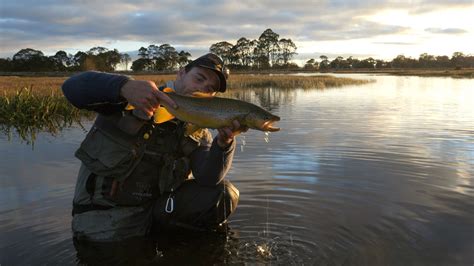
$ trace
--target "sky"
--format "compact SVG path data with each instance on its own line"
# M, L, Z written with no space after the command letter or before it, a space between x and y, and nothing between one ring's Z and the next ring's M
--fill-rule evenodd
M22 48L31 48L42 51L45 55L52 55L60 50L73 54L79 51L86 51L95 46L100 46L134 54L141 46L170 44L177 49L191 52L193 58L205 53L214 42L227 41L234 45L239 38L256 39L269 27L282 38L290 39L298 46L295 62L299 64L308 59L326 55L331 59L337 56L361 58L372 57L378 59L390 60L401 54L415 58L424 53L450 56L455 52L474 54L474 0L415 0L409 1L379 0L315 1L291 0L249 0L225 1L211 0L182 1L166 0L156 1L142 0L132 1L110 0L39 0L0 0L0 58L11 57Z

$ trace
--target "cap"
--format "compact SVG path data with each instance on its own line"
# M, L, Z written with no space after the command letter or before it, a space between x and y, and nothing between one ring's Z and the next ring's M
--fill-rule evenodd
M200 57L189 63L186 67L198 66L201 67L210 69L216 72L218 76L220 81L220 85L219 92L225 92L226 90L226 79L228 78L229 74L229 70L225 67L223 62L221 58L215 54L213 53L209 53Z

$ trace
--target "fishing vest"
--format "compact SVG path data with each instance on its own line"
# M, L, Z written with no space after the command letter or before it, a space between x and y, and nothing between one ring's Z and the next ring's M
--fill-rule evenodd
M76 190L73 213L80 213L85 211L118 206L140 206L151 202L164 193L175 191L191 174L190 160L190 154L201 145L210 145L212 138L210 132L206 129L199 130L189 136L185 136L185 123L176 119L157 125L147 121L136 135L129 135L119 129L118 124L123 115L131 115L125 112L111 115L105 115L99 114L93 126L74 155L83 162L83 167L79 173L78 182L81 186L76 185ZM120 186L112 197L110 193L114 179L119 181ZM80 195L90 195L88 199Z

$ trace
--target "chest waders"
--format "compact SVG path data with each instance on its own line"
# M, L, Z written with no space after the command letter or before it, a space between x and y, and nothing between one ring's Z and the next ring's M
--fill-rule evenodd
M119 216L114 224L130 224L131 219L148 219L154 202L163 194L170 195L189 177L191 171L189 155L203 143L210 144L212 140L210 133L206 130L200 130L189 136L184 136L185 128L185 123L177 120L173 120L159 125L153 125L148 122L134 135L130 135L120 130L118 124L122 117L121 113L107 116L99 114L91 130L74 155L83 162L79 173L73 205L73 231L83 231L84 235L90 235L88 230L94 231L97 226L98 238L109 238L110 234L103 234L104 231L117 231L125 236L133 235L135 232L121 232L116 228L106 228L100 229L100 225L87 225L87 221L103 215L105 210L110 214ZM111 195L112 184L114 180L118 180L120 185L115 194ZM173 197L169 196L170 200L166 207L171 212L174 208ZM97 218L94 224L100 223L102 218ZM149 224L138 226L149 228ZM137 236L144 232L136 232ZM111 221L101 221L105 224Z
M173 191L187 179L191 171L189 156L203 141L210 143L212 140L210 134L207 130L199 131L188 137L184 137L185 123L175 120L154 127L150 124L146 124L136 136L131 136L119 130L116 126L120 116L107 116L99 115L93 127L75 154L83 163L86 168L92 172L86 178L86 189L91 199L91 204L94 204L94 198L100 200L104 199L111 202L107 204L98 204L108 206L136 206L144 204L158 197L164 193ZM119 181L120 187L114 196L109 196L113 179Z

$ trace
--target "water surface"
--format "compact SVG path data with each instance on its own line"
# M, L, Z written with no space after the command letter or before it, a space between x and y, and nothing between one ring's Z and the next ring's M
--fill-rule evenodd
M96 262L199 264L247 264L400 265L472 265L474 246L474 103L474 80L466 79L357 75L343 75L358 78L371 78L376 82L365 85L322 90L282 90L270 88L231 93L235 97L260 104L282 118L279 125L283 130L266 136L261 132L252 130L239 137L233 166L227 178L240 189L240 201L236 212L231 218L227 235L187 235L173 234L154 241L140 240L113 245L74 246L70 233L71 204L79 162L72 156L86 132L79 127L67 129L56 137L40 133L33 148L14 137L10 142L4 135L0 137L0 230L0 265L50 264L72 264Z

